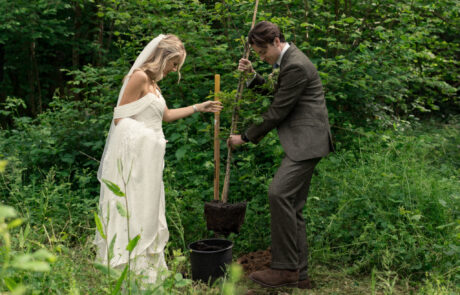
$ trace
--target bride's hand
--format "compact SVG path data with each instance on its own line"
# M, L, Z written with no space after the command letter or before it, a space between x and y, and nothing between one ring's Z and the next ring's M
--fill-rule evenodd
M196 105L198 111L201 112L211 112L215 113L221 111L223 108L222 103L219 101L207 101Z

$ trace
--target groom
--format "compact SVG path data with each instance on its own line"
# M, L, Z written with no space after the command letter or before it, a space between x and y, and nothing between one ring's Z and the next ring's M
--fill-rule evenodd
M228 141L231 146L235 147L250 141L256 144L272 129L277 129L281 144L286 154L269 188L268 195L270 204L271 220L272 260L270 269L255 272L250 275L251 280L267 287L296 286L303 289L312 288L307 273L307 243L305 222L302 215L302 211L306 202L312 175L315 167L321 159L333 150L330 129L322 84L316 68L307 57L293 44L287 44L278 26L266 21L261 21L249 33L248 42L261 59L279 69L278 81L273 94L273 99L268 111L262 115L263 123L250 126L242 135L231 135ZM246 59L240 59L238 70L254 74L253 79L248 82L248 87L252 88L264 84L265 80L255 72L250 61Z

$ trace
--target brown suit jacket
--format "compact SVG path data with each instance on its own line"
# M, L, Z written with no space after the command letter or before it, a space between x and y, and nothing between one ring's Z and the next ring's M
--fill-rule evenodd
M277 128L281 144L286 154L291 160L300 161L325 156L330 152L334 150L333 146L323 88L318 72L307 56L300 51L295 45L291 44L281 60L278 82L275 88L273 100L266 113L262 115L263 123L250 126L245 132L248 139L253 143L257 143L272 129ZM265 80L258 73L250 84L249 88L264 84Z

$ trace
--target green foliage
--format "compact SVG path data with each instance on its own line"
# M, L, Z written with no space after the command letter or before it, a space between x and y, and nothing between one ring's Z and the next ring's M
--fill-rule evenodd
M168 270L160 274L166 278L156 286L152 286L152 288L148 290L153 293L168 294L182 294L192 283L192 281L183 277L183 275L179 271L184 265L186 261L186 257L184 255L181 250L173 250L172 256L170 260L171 262L171 270Z
M430 1L277 1L260 1L258 20L270 20L281 26L288 41L292 41L307 54L318 68L323 82L338 152L321 161L314 177L306 211L312 265L347 265L351 274L374 272L374 288L389 293L395 290L393 283L401 279L425 280L419 292L427 294L447 294L459 280L459 201L458 122L442 125L422 121L426 128L419 127L418 119L438 117L446 123L458 109L459 2L452 0ZM40 293L107 294L107 280L116 280L122 273L108 279L91 262L94 254L90 244L95 230L102 231L102 222L92 218L97 207L99 184L96 174L121 82L136 56L153 37L161 33L176 33L184 42L187 52L180 83L174 74L161 81L160 86L169 108L177 108L212 98L214 73L221 74L222 88L221 99L226 107L221 115L221 162L225 161L226 145L238 76L236 65L243 52L242 43L249 30L254 2L246 0L202 1L51 1L0 1L0 93L0 158L10 162L0 161L0 170L7 169L0 177L1 204L16 208L26 225L9 229L14 255L25 253L27 262L47 261L33 253L46 246L59 259L50 265L52 271L39 273L15 269L1 288L27 286ZM187 243L212 235L206 228L203 216L203 203L212 199L213 165L213 117L207 114L197 114L177 122L164 124L164 133L168 140L164 176L167 204L167 216L171 237L168 249L181 249L185 254ZM276 133L271 131L258 146L248 144L233 154L229 202L248 201L246 220L240 235L232 235L235 255L267 247L270 242L269 229L270 219L266 191L283 154ZM177 273L189 271L182 253L175 253L167 262L176 264L161 288L177 293L220 294L222 286L206 287L192 283ZM239 132L253 122L261 121L259 114L270 104L270 98L246 90L240 105ZM257 70L269 78L271 68L251 56Z
M5 294L24 294L29 287L21 284L21 278L24 273L37 272L50 272L50 263L56 262L56 257L43 247L32 253L18 253L12 246L11 235L11 231L18 227L23 223L23 219L17 217L17 212L13 207L0 205L0 236L1 240L0 257L1 266L0 271L0 291L5 291L7 290L11 292ZM31 227L26 227L26 232L21 231L23 239L21 245L23 248L25 239ZM2 161L1 165L6 165L6 161ZM3 173L4 167L3 166L0 173Z
M110 181L111 180L102 179L102 181L108 188L111 191L117 196L121 197L125 197L126 196L124 192L122 191L121 191L120 187L116 184Z
M43 103L43 110L53 102L56 88L61 98L71 94L76 100L81 101L105 87L105 103L112 107L121 79L138 53L149 40L160 33L173 33L179 35L186 45L188 57L183 69L182 85L174 85L175 79L169 78L161 84L172 105L194 102L207 96L212 88L213 73L221 73L224 92L236 89L235 63L242 55L242 37L248 32L254 1L226 0L221 2L172 0L147 2L111 1L97 2L75 1L70 5L59 0L51 5L46 1L38 0L30 2L1 1L3 10L9 12L2 15L0 44L5 44L5 70L0 97L17 96L26 99L29 113ZM423 115L433 111L448 113L450 108L458 109L458 64L457 57L459 50L456 34L460 26L458 1L446 0L433 2L424 0L408 1L387 0L377 3L342 1L260 1L257 20L270 20L281 26L287 39L306 52L319 69L324 83L332 122L339 127L347 123L388 125L394 118ZM16 54L18 45L16 41L36 44L35 56L37 72L18 66L20 59L32 60L31 52ZM27 87L20 87L16 77L29 82ZM257 69L263 72L270 67L256 63ZM35 92L41 94L43 102L38 102ZM355 113L363 114L358 118Z
M458 235L460 210L458 200L459 183L455 176L460 168L458 149L460 130L457 122L454 129L440 126L413 129L401 125L398 131L366 132L359 131L351 132L347 139L355 143L347 150L341 149L320 162L313 180L309 200L306 209L308 236L310 240L312 263L332 265L346 263L351 265L353 273L368 272L374 267L379 271L395 272L399 278L408 276L423 278L426 272L441 272L458 281L452 270L459 269ZM270 239L267 229L270 223L268 202L266 196L269 183L281 157L274 148L279 144L274 134L270 134L257 148L249 146L235 154L230 197L231 202L248 200L246 219L240 234L229 237L235 244L236 255L268 247ZM200 171L191 178L190 168L180 169L166 168L165 173L168 218L171 218L172 202L184 213L181 217L185 240L192 241L212 234L205 232L205 220L196 216L203 216L203 203L212 199L212 165L205 176L200 169L200 160L195 160L195 172ZM194 150L179 161L183 165L200 157ZM179 236L173 228L171 243L178 248L183 244L174 238ZM384 261L385 253L391 253L393 259ZM189 184L196 179L197 184Z
M319 36L318 41L326 41L331 51L326 51L326 58L322 59L319 64L323 81L326 85L329 106L337 110L332 112L332 119L334 124L342 125L345 120L361 124L371 124L375 121L384 125L390 124L395 118L420 115L432 111L438 111L448 100L458 107L458 85L444 74L453 72L459 63L450 57L453 52L459 52L458 43L448 41L453 35L452 26L458 28L458 3L451 1L442 1L429 4L425 1L413 1L409 4L404 1L386 1L377 5L363 5L361 10L351 17L344 13L341 18L331 16L327 19L328 27L321 28L316 22L311 26L313 32L328 31L332 33L326 38ZM360 123L347 116L351 113L360 113L367 114L360 118L367 120ZM454 9L442 12L453 21L447 21L438 12L449 7ZM430 13L433 17L425 18ZM443 31L443 38L438 34ZM345 36L350 37L346 41Z
M137 235L137 236L130 240L127 246L126 245L126 250L131 251L135 248L140 238L140 235Z
M460 166L458 159L459 130L457 125L456 129L449 130L441 128L434 131L427 129L407 132L403 131L353 134L358 147L353 150L343 151L329 157L319 165L318 174L313 181L313 188L307 208L308 228L315 249L312 254L314 260L324 257L331 261L347 261L355 266L356 270L369 271L375 265L385 266L400 275L421 276L436 269L450 275L452 269L459 269L459 256L458 223L460 212L458 198L459 184L454 175L458 174ZM385 253L391 253L392 259L384 263Z
M54 241L61 240L85 240L86 238L82 233L86 232L88 227L92 227L93 222L86 216L92 216L97 200L91 193L97 189L86 188L90 178L85 170L75 175L75 183L70 183L67 178L63 179L56 176L56 170L52 167L46 174L40 169L30 182L23 179L24 169L22 162L17 158L10 158L9 165L6 170L8 172L0 178L1 192L1 199L7 204L16 206L22 215L26 217L34 232L42 234L44 241L47 235L51 234L50 238ZM73 185L80 188L78 190L72 189Z
M129 265L126 265L124 268L122 273L118 279L116 283L114 291L113 290L112 294L116 294L115 295L119 293L121 289L122 285L122 284L126 278L127 275L129 270Z
M229 266L229 280L223 284L223 294L226 295L238 294L243 293L239 290L238 290L236 285L241 278L243 273L243 271L241 265L235 263Z

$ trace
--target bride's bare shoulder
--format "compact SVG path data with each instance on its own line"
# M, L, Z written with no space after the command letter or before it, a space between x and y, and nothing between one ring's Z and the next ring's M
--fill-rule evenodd
M138 70L132 73L127 84L121 100L119 105L123 105L137 100L143 96L148 92L149 80L147 75L144 71Z
M137 86L139 86L139 84L147 84L149 83L149 78L145 72L141 70L135 70L131 75L129 79L128 84L133 83L138 84Z

